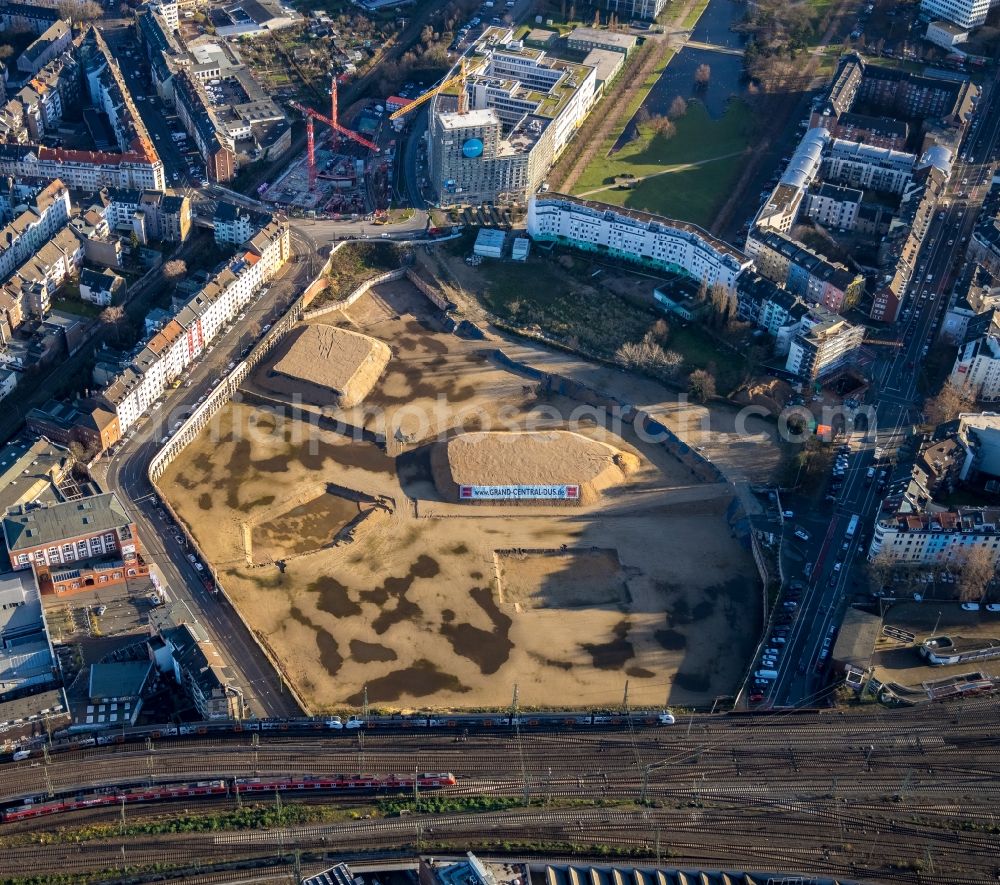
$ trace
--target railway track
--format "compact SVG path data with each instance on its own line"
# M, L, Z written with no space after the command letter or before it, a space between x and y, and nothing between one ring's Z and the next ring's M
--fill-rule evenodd
M798 803L758 803L750 800L716 808L656 809L531 809L469 815L444 815L357 822L340 825L310 825L239 833L178 835L130 840L122 860L121 845L114 840L71 846L46 846L46 865L71 873L135 868L152 864L199 867L239 859L270 857L295 850L330 851L433 848L438 845L495 844L499 841L544 842L640 850L654 857L657 847L664 862L768 870L792 869L817 874L854 877L862 867L877 881L936 881L918 868L925 851L948 876L941 880L960 885L991 881L996 860L997 839L853 815L836 814L829 807ZM37 847L0 850L0 865L9 874L38 870Z
M418 847L552 843L644 854L677 865L796 871L870 881L974 883L995 881L999 855L1000 737L996 699L974 703L936 708L938 715L727 718L700 717L657 731L509 733L429 734L343 736L239 735L88 748L0 767L0 800L5 806L26 797L122 785L260 776L321 775L341 772L398 773L426 770L455 772L459 783L434 795L532 798L552 805L475 814L425 815L231 833L193 833L127 838L123 860L121 840L98 839L77 844L23 845L12 839L0 846L0 870L10 877L35 875L46 870L79 874L107 871L107 881L118 881L125 871L154 866L193 866L200 877L214 864L275 857L293 849L323 852L413 850ZM70 814L0 831L0 836L117 819L114 808ZM129 808L130 821L165 813L176 805ZM371 806L372 797L349 796L306 800ZM610 808L566 808L567 800L616 803ZM234 807L235 798L212 800L211 809Z

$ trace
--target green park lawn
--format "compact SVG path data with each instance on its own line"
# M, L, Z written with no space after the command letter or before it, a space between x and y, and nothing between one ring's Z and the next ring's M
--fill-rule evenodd
M753 122L749 109L742 101L732 101L721 119L713 120L702 103L692 100L686 114L676 121L676 133L669 139L655 134L648 128L617 152L609 154L604 148L584 172L573 191L594 200L648 211L692 222L707 227L738 179L744 161L743 155L752 134ZM614 187L615 177L628 174L638 177L653 176L636 184L629 190ZM674 170L668 167L698 164Z

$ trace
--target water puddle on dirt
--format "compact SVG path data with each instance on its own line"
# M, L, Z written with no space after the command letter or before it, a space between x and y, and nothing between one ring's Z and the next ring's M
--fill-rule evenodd
M444 690L466 694L470 689L462 684L454 675L441 672L432 662L422 659L409 667L372 680L367 683L367 698L370 703L389 702L398 700L401 696L426 697ZM357 706L362 704L366 698L363 689L346 699L346 703Z
M628 620L622 620L613 628L614 639L609 642L601 644L581 644L581 647L591 655L593 666L598 669L605 670L614 670L621 669L628 660L632 659L635 655L634 646L626 639L631 625Z
M292 606L290 610L290 616L299 623L314 630L316 641L320 656L320 661L324 669L331 675L338 673L345 660L340 652L338 642L328 631L317 625L297 607Z
M361 614L362 610L361 606L350 598L347 587L331 576L323 576L310 583L306 588L308 592L315 592L319 594L317 609L339 618L349 617Z
M433 578L441 572L438 560L426 555L421 555L410 567L409 573L402 577L390 577L385 579L382 585L371 590L364 590L360 592L361 601L373 603L383 609L371 624L376 634L382 635L394 624L409 620L414 620L423 614L422 609L416 604L405 597L416 578ZM385 608L391 600L396 600L393 608Z
M493 631L484 630L467 623L456 624L448 623L442 624L440 631L449 641L455 653L475 663L484 675L495 674L509 658L513 645L509 638L509 631L513 620L497 607L490 589L478 587L470 589L470 596L482 608L493 624Z
M398 656L394 650L380 644L366 642L355 639L350 641L350 651L352 661L362 664L377 662L387 662L397 660Z

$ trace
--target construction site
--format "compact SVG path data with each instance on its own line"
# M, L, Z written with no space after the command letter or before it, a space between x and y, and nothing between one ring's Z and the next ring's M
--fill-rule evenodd
M608 704L620 699L626 679L635 704L705 704L736 689L761 624L760 591L750 551L735 534L733 488L726 482L696 475L674 452L643 440L630 425L618 428L580 400L541 387L498 355L497 342L462 338L448 330L445 315L408 279L378 285L352 305L311 319L289 334L241 385L240 394L169 467L160 484L217 572L226 596L270 650L310 710L333 710L368 701L397 709L495 706L505 703L516 681L527 705ZM310 366L324 349L339 353L335 367Z
M307 144L305 154L293 160L279 178L259 193L262 200L293 215L303 215L341 220L345 218L354 219L380 208L379 183L385 181L391 156L382 154L377 143L342 124L339 117L337 81L333 78L330 91L331 105L328 115L292 101L289 105L305 118ZM380 122L370 111L362 111L360 119L363 129L377 139Z

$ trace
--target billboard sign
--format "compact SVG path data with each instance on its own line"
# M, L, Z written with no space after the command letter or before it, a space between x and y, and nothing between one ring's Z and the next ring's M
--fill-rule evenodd
M467 158L471 159L479 157L484 153L484 144L482 140L478 138L470 138L464 142L462 149L463 155Z
M580 500L580 486L575 485L512 485L492 486L464 485L460 486L460 500L483 500L502 501L533 500Z

